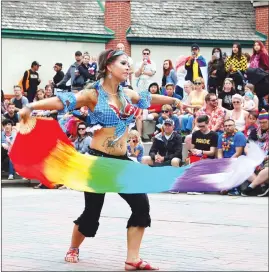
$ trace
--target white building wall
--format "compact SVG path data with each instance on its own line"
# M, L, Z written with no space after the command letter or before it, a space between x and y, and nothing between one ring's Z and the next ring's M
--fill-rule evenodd
M101 51L105 49L105 44L101 43L86 43L57 41L35 40L2 38L2 88L5 94L13 94L13 86L19 82L26 70L30 68L32 61L38 61L42 66L40 67L38 72L41 80L40 88L44 88L48 81L52 79L55 74L53 67L56 62L59 62L63 64L63 71L66 72L71 64L75 62L74 53L79 49L82 53L88 51L90 55L97 56Z
M151 59L156 63L157 69L156 73L152 79L161 85L162 80L163 66L163 62L165 59L169 59L173 62L174 66L177 59L180 55L189 56L191 53L190 46L184 46L152 45L148 45L131 45L131 56L134 62L134 68L136 63L142 60L142 50L145 48L149 48L151 51ZM202 56L204 56L207 62L210 61L213 47L200 47L200 51ZM227 53L227 55L231 55L232 47L221 47L222 51ZM243 47L243 52L251 53L253 49L249 48L245 49ZM135 90L135 81L133 79L132 84Z

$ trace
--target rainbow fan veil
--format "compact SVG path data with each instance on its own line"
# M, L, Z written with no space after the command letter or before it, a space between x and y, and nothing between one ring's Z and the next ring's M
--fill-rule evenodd
M20 130L17 135L9 155L14 165L16 171L22 176L26 178L38 180L49 188L53 187L57 184L63 184L70 188L75 190L99 193L114 192L119 193L155 193L169 191L176 191L181 192L194 191L211 192L224 190L228 190L241 184L252 174L256 166L262 162L264 155L256 145L252 142L248 156L242 156L237 159L203 160L184 167L176 168L171 166L163 167L151 167L130 161L100 157L84 154L77 152L74 147L55 120L38 118L30 118L26 124L20 123Z

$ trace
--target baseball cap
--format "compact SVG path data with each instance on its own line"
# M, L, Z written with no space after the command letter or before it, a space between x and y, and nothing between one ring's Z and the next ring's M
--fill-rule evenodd
M42 66L38 63L40 62L34 61L33 61L31 65L32 66L37 66L35 65Z
M165 120L163 124L169 124L173 126L174 125L174 121L173 120L168 118L168 119Z
M53 66L58 66L62 68L62 63L55 63L55 65Z
M195 43L194 44L193 43L191 47L192 51L194 49L199 49L199 45Z

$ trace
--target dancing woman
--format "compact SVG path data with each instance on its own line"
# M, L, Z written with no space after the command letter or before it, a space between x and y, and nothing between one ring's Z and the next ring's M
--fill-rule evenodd
M93 125L98 125L98 130L95 130L93 138L90 145L89 152L92 155L124 160L128 160L127 153L127 144L128 128L134 120L137 108L146 109L152 104L173 104L177 106L181 103L176 99L171 97L156 95L152 95L146 90L139 93L131 90L124 90L120 87L120 83L127 80L129 73L128 56L122 51L107 50L102 52L99 58L99 71L98 80L93 86L88 87L76 94L70 93L60 94L56 97L29 104L19 112L23 122L27 122L32 110L51 110L55 109L59 111L64 109L70 111L86 105L89 109L89 117ZM125 270L156 270L157 268L140 259L139 252L141 243L145 228L151 225L149 200L146 194L119 194L130 205L132 212L131 216L127 224L127 258L125 264ZM104 201L105 194L98 194L85 192L85 209L79 218L75 222L70 248L64 259L68 262L78 262L79 258L79 247L86 237L94 237L98 229L100 215Z

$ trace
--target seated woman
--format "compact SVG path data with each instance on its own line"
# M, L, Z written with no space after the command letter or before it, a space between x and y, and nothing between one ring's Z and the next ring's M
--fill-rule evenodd
M179 118L180 122L181 130L184 134L189 134L191 131L193 127L193 122L194 118L193 113L193 109L186 106L186 102L187 102L191 92L193 91L193 83L190 81L185 81L184 86L184 91L183 89L184 94L184 98L182 100L183 104L183 108L182 112L178 111L177 114Z
M241 95L237 94L236 94L232 97L232 101L234 109L228 113L227 112L226 119L232 118L231 119L235 121L235 127L238 131L243 132L245 131L249 113L243 109L243 98Z
M142 143L141 138L137 130L131 130L128 135L128 143L127 148L129 157L133 160L141 163L142 158L144 154L144 148Z
M189 108L201 108L204 106L205 102L205 97L208 92L207 91L203 89L204 83L204 82L203 78L198 77L194 82L194 90L189 94L188 101L187 101L185 106Z

